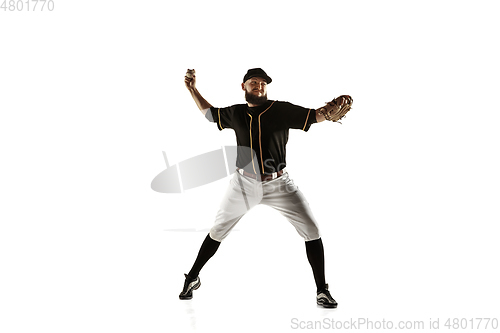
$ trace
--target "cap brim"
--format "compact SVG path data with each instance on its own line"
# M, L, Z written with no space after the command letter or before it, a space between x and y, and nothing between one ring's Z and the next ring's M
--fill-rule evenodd
M269 84L273 81L272 80L269 76L255 75L253 75L249 77L245 80L245 82L250 79L255 77L259 77L265 79L268 85Z

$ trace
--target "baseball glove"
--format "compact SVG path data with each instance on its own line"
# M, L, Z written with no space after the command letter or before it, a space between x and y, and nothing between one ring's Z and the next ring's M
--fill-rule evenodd
M329 102L324 106L318 109L318 113L324 115L325 119L331 121L340 123L340 120L345 117L346 114L351 108L353 101L352 97L348 95L342 95Z

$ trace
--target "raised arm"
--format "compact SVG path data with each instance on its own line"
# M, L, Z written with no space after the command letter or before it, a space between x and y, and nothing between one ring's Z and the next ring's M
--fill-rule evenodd
M201 95L197 89L196 86L196 76L195 74L191 74L189 78L187 73L185 79L185 84L193 99L196 103L198 107L203 114L204 116L206 113L208 108L212 107L212 105L205 100Z

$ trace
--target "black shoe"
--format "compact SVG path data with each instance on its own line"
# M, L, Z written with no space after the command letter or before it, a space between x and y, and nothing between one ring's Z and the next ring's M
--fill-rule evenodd
M201 286L201 282L199 277L193 280L193 279L186 274L184 274L185 276L185 280L184 287L182 291L179 295L180 300L188 300L192 299L193 295L192 291L197 289Z
M317 293L317 304L322 306L326 308L337 308L338 303L333 299L329 291L328 290L328 284L326 284L324 289L322 291L318 292Z

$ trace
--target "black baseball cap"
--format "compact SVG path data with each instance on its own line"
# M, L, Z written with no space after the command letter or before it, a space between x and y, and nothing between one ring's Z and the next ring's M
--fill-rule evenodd
M272 81L271 77L268 76L265 71L260 68L252 68L254 69L249 69L243 79L243 83L247 81L249 79L253 77L260 77L266 80L267 84L270 84Z

